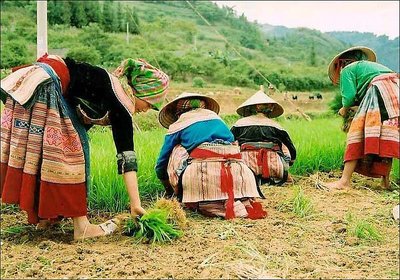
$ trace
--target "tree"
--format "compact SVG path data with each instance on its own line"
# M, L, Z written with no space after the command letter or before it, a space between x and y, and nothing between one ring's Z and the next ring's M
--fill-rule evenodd
M85 11L88 23L101 23L102 19L101 7L99 1L86 1L82 4L84 4L84 11Z
M88 22L84 8L84 7L80 1L72 1L71 4L71 25L76 27L78 28L82 28L82 27L87 25L89 23Z
M139 19L137 14L134 9L130 8L126 9L126 15L127 21L129 24L129 32L132 34L139 34L140 32L140 28Z
M89 25L83 28L83 32L80 37L79 39L84 45L92 47L99 51L99 53L103 56L107 54L109 48L112 43L112 42L109 36L100 28L98 24L94 23L90 23Z
M117 12L114 4L112 0L108 1L105 1L103 5L103 29L108 32L114 32L118 31L118 27Z
M17 66L28 63L34 58L33 54L29 51L27 46L28 42L22 39L11 40L5 40L2 44L1 52L0 67L3 68L9 68Z
M96 65L100 63L101 59L100 52L93 47L80 45L82 46L75 47L69 50L66 57L70 57L76 60L81 62L85 62Z
M70 25L71 23L71 6L70 2L66 1L62 2L53 0L48 2L48 19L50 24L63 24Z
M312 66L316 66L316 54L315 49L314 42L312 42L310 54L310 65Z

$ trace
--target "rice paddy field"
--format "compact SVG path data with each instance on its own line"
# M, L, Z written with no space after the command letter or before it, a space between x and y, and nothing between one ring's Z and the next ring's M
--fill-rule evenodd
M399 223L392 219L392 207L399 203L399 162L395 159L391 177L391 190L385 190L380 188L380 179L368 178L354 174L350 190L329 192L317 188L316 183L320 181L332 181L340 177L346 136L341 130L341 118L327 111L327 105L333 93L324 93L324 101L309 102L306 93L297 93L300 100L293 106L279 96L273 96L285 107L286 113L277 120L288 132L298 151L297 160L290 170L295 182L279 187L261 186L266 198L261 201L268 213L267 218L260 220L236 219L228 221L216 218L207 218L191 211L185 210L188 221L182 237L166 244L143 244L130 237L118 233L111 236L77 242L73 240L73 227L71 219L63 219L60 224L45 230L38 230L27 223L26 215L13 205L1 205L1 279L53 278L76 279L100 278L115 279L127 278L154 279L166 278L183 279L249 278L253 279L296 278L319 279L347 278L356 279L399 279ZM90 218L93 222L102 222L118 214L128 212L129 202L122 177L117 174L115 148L110 128L96 127L89 131L91 154L91 179L88 199ZM157 113L151 112L135 117L136 129L134 138L139 167L138 173L140 193L145 208L151 207L156 200L163 196L163 187L155 176L154 168L166 131L157 122ZM243 89L240 94L234 94L231 89L205 88L202 93L213 95L221 105L221 116L230 127L237 118L233 110L255 90ZM309 122L296 113L296 106L313 118ZM172 96L188 85L176 84Z

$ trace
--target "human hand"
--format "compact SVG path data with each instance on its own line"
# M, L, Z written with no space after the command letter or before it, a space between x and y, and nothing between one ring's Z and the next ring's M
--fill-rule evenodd
M131 214L133 217L142 216L145 212L146 214L146 210L140 206L131 206Z
M348 108L344 107L342 107L338 112L339 115L343 117L345 117L348 111Z

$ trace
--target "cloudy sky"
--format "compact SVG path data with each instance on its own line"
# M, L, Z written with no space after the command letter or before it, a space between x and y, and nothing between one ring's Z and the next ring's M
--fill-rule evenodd
M387 35L391 39L399 36L399 1L214 1L220 6L225 5L234 8L240 16L243 12L250 21L256 20L260 23L266 23L274 25L282 25L288 27L305 27L318 30L323 32L334 31L347 31L370 32L379 35Z

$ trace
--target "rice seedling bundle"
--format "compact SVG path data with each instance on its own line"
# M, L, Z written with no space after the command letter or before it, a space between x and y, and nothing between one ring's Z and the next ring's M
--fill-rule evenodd
M161 199L155 203L153 207L140 217L134 218L132 217L126 218L123 224L122 232L128 236L132 236L145 243L162 243L169 242L182 236L183 232L182 229L186 226L187 222L185 213L177 201L170 201L165 199Z

